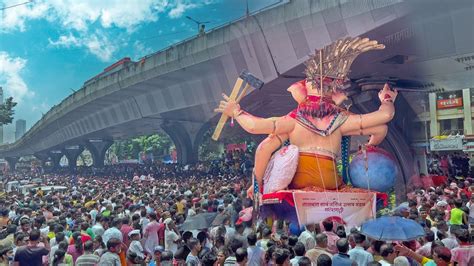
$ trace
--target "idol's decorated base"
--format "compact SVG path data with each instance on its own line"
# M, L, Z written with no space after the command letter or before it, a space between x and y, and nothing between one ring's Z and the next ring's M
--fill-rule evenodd
M327 218L339 219L346 225L350 227L358 226L366 220L375 218L376 212L376 202L377 198L383 200L385 205L387 195L384 193L373 192L361 189L348 187L344 187L337 191L319 189L318 191L308 190L284 190L263 195L260 210L260 216L263 218L276 218L285 220L291 223L302 225L312 223L318 223Z

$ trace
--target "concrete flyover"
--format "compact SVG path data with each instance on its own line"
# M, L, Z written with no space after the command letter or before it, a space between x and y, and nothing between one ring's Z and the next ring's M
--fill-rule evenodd
M351 77L354 81L360 79L390 78L412 87L411 81L424 79L434 73L418 76L412 73L432 58L450 57L452 53L436 55L424 53L418 58L407 57L420 52L414 40L427 44L433 40L425 31L424 40L417 40L416 30L425 27L430 16L413 16L419 9L426 9L423 1L384 0L372 1L347 0L333 1L291 0L215 29L202 36L197 36L125 65L118 71L102 74L86 82L82 88L65 99L46 114L20 139L14 143L0 147L0 157L4 157L13 162L21 156L28 155L54 159L63 153L73 160L84 146L92 152L95 165L102 165L105 151L114 140L165 130L175 142L178 152L178 160L183 163L196 161L198 148L203 132L217 121L213 110L221 98L221 92L229 93L241 69L247 69L266 83L262 90L253 92L242 102L243 108L261 116L282 115L295 107L286 90L289 85L302 77L303 63L311 52L340 38L348 36L368 36L386 44L387 49L364 55L354 63ZM396 156L402 159L400 167L408 169L409 158L408 143L403 138L390 136L400 134L401 126L395 122L390 125L394 130L387 140ZM439 14L440 18L472 20L469 12L460 13L466 6L460 5L444 8ZM376 103L372 94L366 93L364 97L354 96L355 104L364 105L364 101ZM448 25L446 31L456 32L456 25ZM354 85L354 93L360 92L361 86ZM412 173L407 170L403 174L406 179ZM458 42L465 46L469 39ZM362 112L370 110L358 108ZM408 107L409 103L402 101Z

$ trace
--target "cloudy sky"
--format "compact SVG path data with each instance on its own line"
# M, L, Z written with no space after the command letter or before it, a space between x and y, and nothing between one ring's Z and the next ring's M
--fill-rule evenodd
M35 0L25 4L29 0L0 0L0 66L0 85L4 91L5 97L12 96L17 103L15 119L26 119L28 129L47 111L75 90L79 89L85 81L99 73L106 67L124 57L130 57L134 60L196 34L197 25L185 17L189 16L199 21L210 21L205 28L210 29L243 16L246 11L246 0ZM282 0L248 0L250 12L255 11L281 1ZM7 125L5 129L5 141L10 142L14 141L14 125Z

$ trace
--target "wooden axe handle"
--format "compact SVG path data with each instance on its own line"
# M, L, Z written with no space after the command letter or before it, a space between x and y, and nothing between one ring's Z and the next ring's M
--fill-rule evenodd
M246 95L249 88L251 87L249 83L247 83L242 91L238 97L237 96L236 103L239 103L242 99Z
M218 140L222 132L224 126L229 117L228 115L222 114L217 125L213 134L212 137L213 140L216 141ZM240 78L238 78L235 84L229 97L230 99L234 100L236 99L241 87L243 82L245 81Z

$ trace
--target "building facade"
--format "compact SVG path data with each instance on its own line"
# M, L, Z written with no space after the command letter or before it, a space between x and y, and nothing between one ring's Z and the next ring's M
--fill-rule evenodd
M429 93L427 103L422 113L418 114L411 133L412 146L420 173L428 173L428 168L430 156L436 155L457 154L467 153L470 158L471 167L474 163L474 135L473 131L474 117L474 89L469 88L465 89L440 93Z
M15 140L17 140L19 139L25 134L26 130L26 120L20 119L19 118L16 122L15 136Z
M4 143L4 136L3 125L0 125L0 145ZM0 85L0 104L3 104L4 102L4 98L3 89Z

